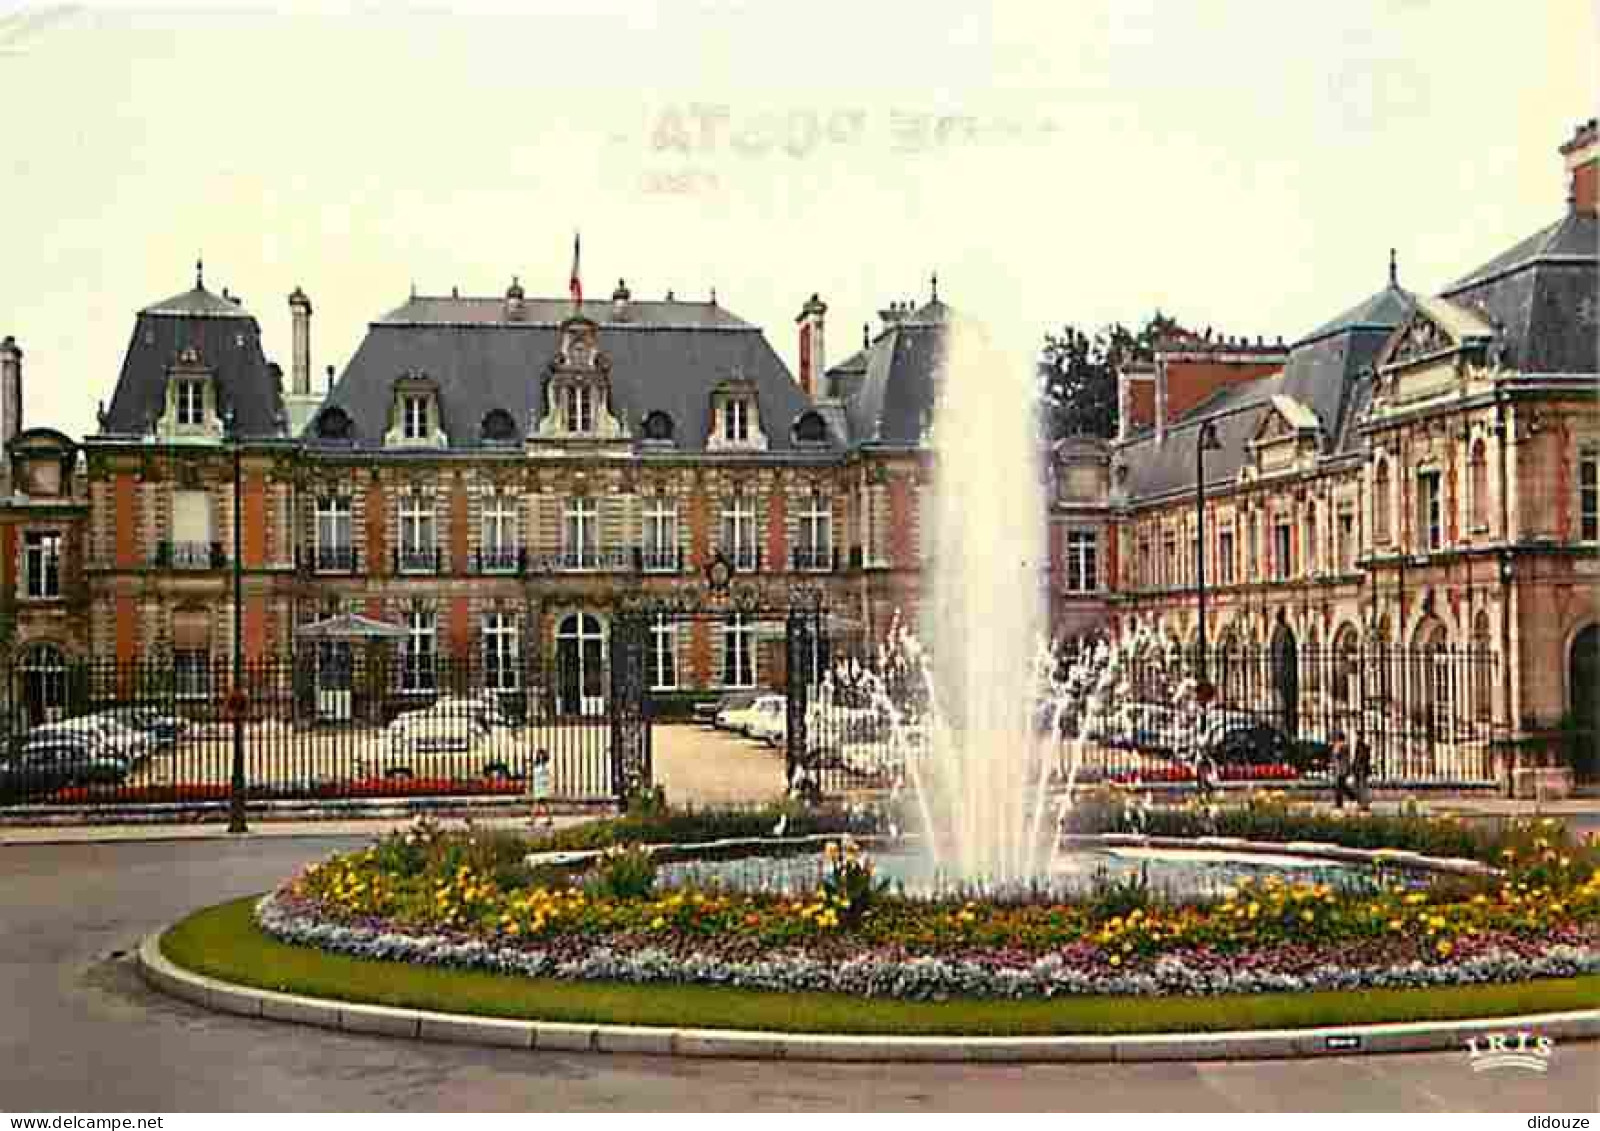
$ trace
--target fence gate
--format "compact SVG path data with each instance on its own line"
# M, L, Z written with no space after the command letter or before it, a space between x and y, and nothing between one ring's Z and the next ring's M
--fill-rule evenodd
M649 717L647 655L651 619L646 613L625 610L613 618L609 643L609 693L611 781L618 800L624 802L629 798L649 790L652 784L651 725Z

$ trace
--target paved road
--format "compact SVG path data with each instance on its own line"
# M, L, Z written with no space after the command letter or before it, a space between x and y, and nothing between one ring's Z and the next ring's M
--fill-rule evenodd
M806 1065L480 1050L349 1035L212 1014L146 990L125 956L141 936L196 906L263 889L294 867L355 840L253 838L237 841L4 846L0 856L0 1108L59 1112L178 1110L868 1109L873 1110L1014 1109L1188 1110L1193 1109L1594 1110L1600 1053L1594 1045L1559 1048L1549 1076L1473 1075L1461 1054L1224 1064L977 1066Z

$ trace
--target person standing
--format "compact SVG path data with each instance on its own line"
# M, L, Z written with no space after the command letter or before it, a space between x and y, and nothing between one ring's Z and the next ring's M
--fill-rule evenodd
M528 791L530 803L530 825L537 827L542 823L546 829L554 825L549 803L552 787L551 759L547 750L540 748L535 753L528 781Z
M1333 781L1333 803L1335 809L1342 810L1346 799L1357 800L1350 787L1352 770L1352 757L1344 731L1335 731L1331 737L1331 764L1330 769Z
M1371 772L1371 753L1369 745L1364 735L1358 732L1353 755L1352 771L1354 780L1354 794L1359 810L1367 813L1370 809L1370 799L1369 784Z

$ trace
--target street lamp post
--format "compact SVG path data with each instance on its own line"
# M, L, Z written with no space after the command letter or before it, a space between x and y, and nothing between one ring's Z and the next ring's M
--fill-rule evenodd
M1213 698L1214 690L1209 681L1206 608L1205 553L1205 509L1204 453L1209 450L1217 450L1221 447L1212 421L1202 422L1196 441L1196 471L1195 494L1196 518L1196 569L1198 632L1196 667L1196 697L1203 707Z
M226 420L233 456L233 534L232 573L233 626L232 684L227 703L232 722L232 759L228 832L238 834L249 832L246 819L244 737L244 718L247 700L244 689L242 632L243 626L242 593L242 569L241 442L236 411L230 407Z

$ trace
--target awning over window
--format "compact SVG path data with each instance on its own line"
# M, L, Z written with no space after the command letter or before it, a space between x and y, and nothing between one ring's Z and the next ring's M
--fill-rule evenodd
M183 651L210 651L210 614L205 609L178 609L173 614L172 636L174 650Z

